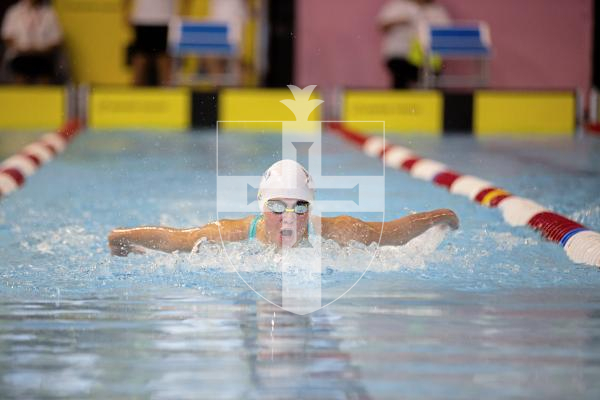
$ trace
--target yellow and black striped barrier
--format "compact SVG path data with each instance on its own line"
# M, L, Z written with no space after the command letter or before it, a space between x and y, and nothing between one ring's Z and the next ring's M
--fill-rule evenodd
M574 91L521 91L481 90L470 92L367 90L344 90L339 97L338 120L348 121L348 127L365 132L380 131L383 120L387 134L447 135L457 133L471 133L478 136L495 135L529 136L534 135L573 135L576 129L576 95ZM187 88L137 88L118 86L94 86L89 89L84 107L88 127L95 130L112 130L133 129L175 131L212 128L220 121L219 128L239 132L276 132L280 130L280 121L292 121L295 115L279 101L292 97L288 89L237 89L229 88L211 92L198 91ZM56 129L68 119L68 103L79 101L69 97L64 87L9 87L0 88L0 129L10 130L29 129ZM317 107L310 116L310 120L324 120L323 107ZM321 94L315 91L311 97L320 98Z

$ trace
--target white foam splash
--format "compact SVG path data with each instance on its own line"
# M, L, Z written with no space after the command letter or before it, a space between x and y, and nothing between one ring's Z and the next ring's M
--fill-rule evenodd
M321 248L322 254L322 271L332 270L347 272L362 272L370 265L370 269L374 271L390 271L408 268L421 268L425 266L427 261L436 251L450 229L445 224L431 228L424 233L403 246L385 246L379 247L374 243L368 246L357 242L352 242L347 246L342 247L332 240L323 240ZM227 272L280 272L281 254L275 246L265 246L255 241L220 244L200 241L192 253L187 258L187 262L192 269L204 269L215 268ZM155 258L158 264L168 268L174 267L181 262L161 255Z
M382 246L379 250L379 254L376 260L372 264L370 269L374 271L390 271L411 268L422 268L426 266L427 262L440 257L436 251L446 236L450 229L447 225L436 225L403 246Z
M64 253L69 254L73 253L73 249L91 249L98 246L99 240L98 236L88 233L84 227L77 225L70 225L61 227L55 230L32 232L31 237L33 246L39 253L46 254ZM22 242L22 246L28 248L32 243Z

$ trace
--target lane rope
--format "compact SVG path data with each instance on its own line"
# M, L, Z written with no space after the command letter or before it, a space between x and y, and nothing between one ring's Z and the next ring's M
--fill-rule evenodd
M446 188L451 193L464 196L477 203L487 207L500 209L504 219L510 226L528 226L537 231L547 240L560 244L573 262L600 267L600 233L591 230L579 223L552 211L531 200L517 196L487 181L471 175L464 175L439 162L421 157L408 148L386 142L382 137L364 135L349 129L338 122L329 123L329 128L357 146L367 155L379 158L389 167L405 171L415 178L427 181Z
M51 160L57 155L63 152L71 140L79 133L81 126L80 122L76 120L68 121L62 128L54 132L44 134L41 138L27 145L17 153L4 160L0 165L0 199L13 192L23 186L27 178L33 174L44 164Z

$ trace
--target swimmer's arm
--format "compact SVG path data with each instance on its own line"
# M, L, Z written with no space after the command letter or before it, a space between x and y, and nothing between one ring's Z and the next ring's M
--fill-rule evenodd
M214 242L220 241L222 233L224 241L238 241L247 238L249 222L246 218L241 220L223 220L215 223L211 223L199 228L183 229L164 227L152 227L122 228L111 231L108 237L109 246L113 255L124 256L132 252L137 253L144 253L140 247L169 253L177 251L190 252L199 239L205 238L209 241ZM220 233L218 223L221 227Z
M459 221L457 216L452 210L446 209L440 209L431 211L413 214L394 220L383 223L383 231L381 235L381 245L401 245L405 244L434 226L442 224L448 225L452 229L457 229L459 225ZM367 223L379 233L381 229L381 223L372 222Z
M402 245L423 233L428 229L439 224L445 224L454 229L458 228L458 219L455 213L447 208L437 210L409 215L405 217L383 223L383 232L381 232L381 222L366 222L359 219L347 216L320 219L321 224L322 236L328 239L332 239L342 245L346 245L351 241L355 241L366 244L379 241L381 235L381 245Z

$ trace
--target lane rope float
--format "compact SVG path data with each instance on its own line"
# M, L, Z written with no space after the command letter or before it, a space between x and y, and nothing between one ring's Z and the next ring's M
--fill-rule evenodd
M41 138L27 145L17 153L4 160L0 165L0 199L4 197L23 186L27 178L33 174L43 165L64 151L70 141L79 133L81 125L78 120L72 120L67 123L61 128L55 132L48 133L44 134Z
M504 219L511 226L528 226L537 231L547 240L560 244L573 262L596 266L600 266L600 233L591 230L579 223L552 211L531 200L517 196L483 179L469 175L464 175L439 162L421 157L408 148L390 143L379 136L368 136L352 131L338 122L329 123L329 128L357 146L367 155L379 158L389 167L405 171L415 178L427 181L446 188L451 193L464 196L475 202L487 207L500 209Z

